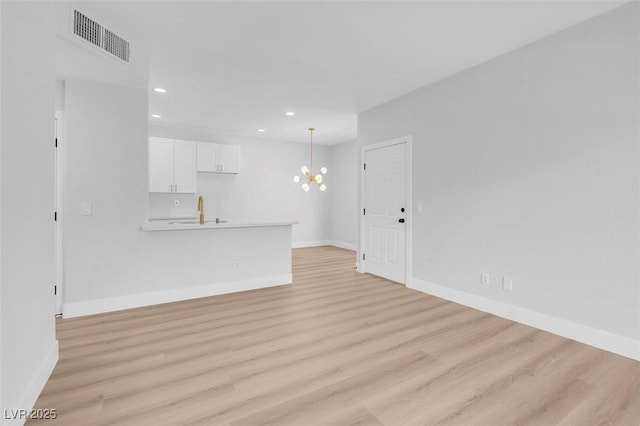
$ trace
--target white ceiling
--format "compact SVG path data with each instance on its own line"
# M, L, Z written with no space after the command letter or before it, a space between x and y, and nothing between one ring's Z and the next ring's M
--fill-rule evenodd
M308 142L308 127L316 126L315 143L333 144L356 139L358 113L556 32L620 5L619 1L556 1L338 2L188 2L147 1L143 2L90 2L94 19L106 21L121 28L149 52L150 89L158 86L168 89L164 95L149 91L149 112L162 115L162 119L151 121L158 125L204 129L217 133L303 142ZM285 111L295 111L295 117L285 117ZM257 133L258 128L266 129L266 133ZM132 55L137 54L133 44Z

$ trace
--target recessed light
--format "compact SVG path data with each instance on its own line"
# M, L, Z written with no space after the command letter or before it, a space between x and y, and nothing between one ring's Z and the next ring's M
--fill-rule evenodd
M256 131L261 132L265 132L265 129L259 129Z
M161 116L157 114L152 114L151 117L154 118L158 119L162 117Z
M295 114L295 112L293 112L289 111L291 112L286 112L286 115L289 116L294 116Z
M166 89L158 87L153 89L155 90L153 91L160 93L166 93Z

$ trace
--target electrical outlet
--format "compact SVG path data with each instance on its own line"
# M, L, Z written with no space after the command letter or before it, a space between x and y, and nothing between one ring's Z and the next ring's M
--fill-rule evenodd
M481 276L481 284L485 285L489 285L490 281L490 275L487 273L482 273Z
M237 260L235 262L235 269L240 269L240 262L241 261Z
M174 199L174 205L175 207L179 207L180 206L180 202L177 198L175 201Z
M502 286L504 290L508 291L512 291L513 289L513 283L511 278L505 276L504 278L503 276L503 281Z
M81 215L85 216L89 216L92 215L92 203L89 201L84 201L86 202L81 202Z

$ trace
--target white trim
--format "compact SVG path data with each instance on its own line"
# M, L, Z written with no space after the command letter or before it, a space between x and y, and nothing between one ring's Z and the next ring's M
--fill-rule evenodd
M330 246L334 246L339 248L343 248L349 250L356 251L358 247L354 244L335 240L314 240L316 241L294 242L292 244L292 248L305 248L309 247Z
M2 407L3 411L2 415L4 422L2 422L2 426L17 425L23 425L27 419L4 419L4 410L26 410L28 413L35 405L39 396L48 380L58 360L59 355L58 346L58 341L54 340L46 355L32 379L24 395L19 401L18 407Z
M413 191L412 187L413 173L412 174L413 147L412 134L407 136L367 145L361 146L360 165L360 210L359 214L360 222L360 230L359 247L356 264L358 272L362 273L366 272L366 261L362 260L361 255L364 249L364 219L362 213L365 204L366 182L364 166L367 151L405 143L406 147L405 153L406 177L405 181L406 187L406 208L405 263L405 286L411 282L412 272L412 247L413 203L412 197Z
M312 240L314 241L310 241L294 242L292 244L292 248L300 248L315 247L331 245L330 240Z
M211 296L239 292L293 283L292 274L282 275L236 281L223 282L193 287L166 290L108 298L98 299L72 303L65 303L63 307L64 318L69 318L153 305Z
M416 290L470 307L520 323L530 326L564 337L640 361L640 341L552 316L520 307L489 299L473 294L450 288L413 278L409 287Z
M354 251L358 250L356 244L339 241L335 240L331 240L329 245L336 247Z
M64 164L63 153L64 131L64 112L59 110L55 112L56 126L56 136L58 143L57 148L55 148L55 210L57 213L57 220L55 224L56 264L56 282L53 284L57 287L56 296L55 314L62 314L63 296L63 283L64 279L63 270L63 266L62 223L63 219L61 214L63 205L63 176Z

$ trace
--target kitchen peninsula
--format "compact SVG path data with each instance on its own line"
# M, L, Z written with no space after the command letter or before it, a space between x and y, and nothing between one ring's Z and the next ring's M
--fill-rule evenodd
M74 263L78 268L68 270L65 300L63 306L65 318L87 315L288 284L292 282L291 257L293 221L253 220L244 219L216 222L215 216L207 216L204 225L199 223L196 195L217 188L228 188L239 174L239 148L231 145L218 145L186 140L150 138L149 145L139 145L136 165L148 160L149 169L139 169L137 190L129 193L129 212L135 212L124 217L120 214L83 216L87 223L96 219L117 217L106 231L102 243L75 253L66 252L88 261ZM150 196L163 208L155 209L147 203ZM146 134L146 126L135 122L141 136ZM183 208L174 208L174 200L181 200ZM86 126L86 120L77 120L77 126ZM101 259L99 269L92 259ZM202 185L196 193L198 178Z
M125 294L115 297L88 300L77 303L65 303L65 318L144 306L289 284L292 282L291 257L292 226L295 222L256 223L210 222L204 224L163 221L146 221L140 228L143 246L147 248L137 263L138 273L144 275L137 281L149 283L148 289L145 293Z

